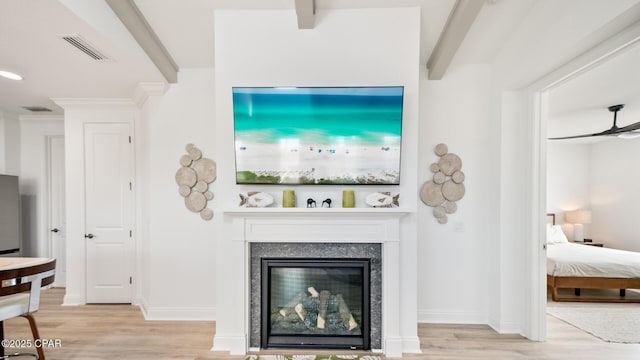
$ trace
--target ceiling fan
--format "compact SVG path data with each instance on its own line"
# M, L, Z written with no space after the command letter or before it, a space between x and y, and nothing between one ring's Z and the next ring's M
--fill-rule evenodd
M606 136L617 136L621 138L631 138L640 137L640 121L627 126L622 127L618 127L616 123L617 121L617 112L624 108L624 104L608 106L609 111L614 112L613 125L611 128L598 133L587 134L561 137L549 138L549 140L554 140L569 139L589 137Z

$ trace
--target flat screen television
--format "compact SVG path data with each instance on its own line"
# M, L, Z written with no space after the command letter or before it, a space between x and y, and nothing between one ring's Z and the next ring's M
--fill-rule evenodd
M373 87L233 87L233 92L236 180L236 184L321 184L354 185L358 184L377 185L396 185L400 183L401 143L403 103L403 86L377 86Z

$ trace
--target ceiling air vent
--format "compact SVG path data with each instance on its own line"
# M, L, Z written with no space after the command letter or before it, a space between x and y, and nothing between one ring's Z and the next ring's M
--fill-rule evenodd
M25 106L24 109L34 112L51 112L52 110L46 107L38 106Z
M89 56L93 59L97 61L112 61L108 57L98 50L92 45L88 43L88 42L78 35L70 34L72 35L61 35L61 38L69 43Z

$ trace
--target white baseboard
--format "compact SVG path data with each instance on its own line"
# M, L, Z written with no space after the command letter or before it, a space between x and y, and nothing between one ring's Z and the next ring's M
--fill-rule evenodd
M521 334L521 324L515 321L489 321L489 326L495 331L500 334Z
M216 334L214 337L214 342L213 347L210 351L218 351L229 352L229 355L245 355L247 347L247 340L246 336L240 335L230 335Z
M403 353L421 354L422 352L421 348L420 347L420 341L418 336L414 336L416 337L403 337Z
M73 306L84 305L86 304L85 299L85 297L80 295L75 295L67 293L63 296L63 301L62 305L65 306Z
M415 337L387 337L384 341L385 345L383 350L385 357L402 357L402 353L407 353L418 354L422 353L419 339L416 335Z
M179 307L154 307L150 308L144 308L143 313L146 320L162 320L185 321L215 321L216 316L216 312L215 308L205 307L198 308L196 307L187 307L183 308Z
M519 322L510 320L508 321L501 321L489 320L484 317L484 315L473 312L457 311L439 311L423 310L418 312L418 323L425 323L450 324L475 324L488 325L499 334L519 334L521 325Z
M418 310L418 323L431 323L454 324L487 324L487 320L484 314L480 314L476 312L466 311L446 311L424 310Z
M403 337L394 337L388 336L384 338L384 352L387 357L402 357L403 349Z
M181 321L215 321L216 315L216 311L215 307L155 307L149 306L148 302L143 298L139 298L139 306L143 315L146 320L154 321L158 320Z

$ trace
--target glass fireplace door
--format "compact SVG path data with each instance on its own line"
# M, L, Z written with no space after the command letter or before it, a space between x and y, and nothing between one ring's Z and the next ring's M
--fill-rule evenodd
M262 344L263 348L274 347L300 347L333 348L368 349L369 339L369 259L262 259L262 295Z

